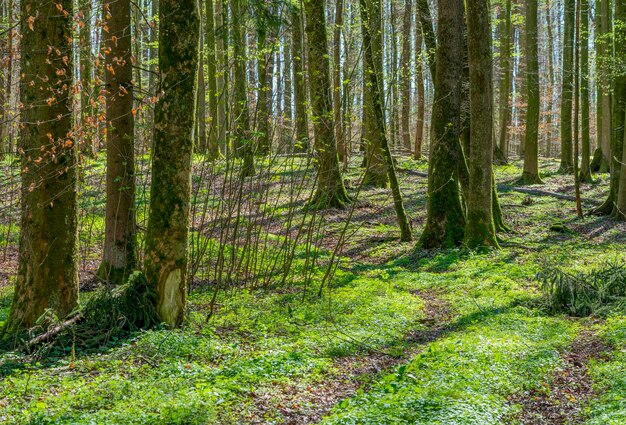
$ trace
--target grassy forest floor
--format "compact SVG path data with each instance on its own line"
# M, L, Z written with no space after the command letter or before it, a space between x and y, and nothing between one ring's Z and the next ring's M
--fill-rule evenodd
M496 169L505 220L516 232L502 236L501 250L480 254L456 250L429 252L416 251L413 244L398 243L393 206L387 190L368 189L361 193L352 219L355 225L348 236L331 289L318 298L316 287L305 292L299 285L219 293L216 312L207 319L213 291L200 283L191 291L189 319L182 330L157 329L139 332L98 349L73 352L71 346L57 346L43 359L13 352L0 353L0 423L29 424L75 424L100 423L139 424L296 424L313 423L336 424L559 424L563 423L626 424L626 308L617 303L586 319L551 313L540 291L535 275L549 264L571 272L584 271L626 259L626 225L595 216L576 221L573 201L552 196L529 195L515 190L521 163ZM426 163L405 160L398 164L408 211L417 237L425 222ZM573 178L556 174L557 162L542 160L541 168L545 184L534 189L563 194L573 194ZM8 314L12 292L9 276L15 263L5 260L0 271L0 325ZM609 175L600 175L596 184L582 186L587 209L604 199ZM349 212L336 210L327 217L328 249ZM354 167L347 180L358 180L359 168ZM9 261L16 256L10 241L1 241L9 247Z

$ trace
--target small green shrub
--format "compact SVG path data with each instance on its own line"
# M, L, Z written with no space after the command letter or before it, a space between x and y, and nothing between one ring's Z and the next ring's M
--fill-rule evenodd
M610 306L623 305L626 301L626 265L617 262L608 264L600 269L572 274L566 272L557 267L549 266L539 273L537 277L541 284L541 289L546 296L550 307L554 311L564 312L576 316L587 316L593 314L600 314Z

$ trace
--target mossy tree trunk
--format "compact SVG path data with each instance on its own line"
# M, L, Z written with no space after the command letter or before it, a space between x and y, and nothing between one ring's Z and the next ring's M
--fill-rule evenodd
M21 112L20 143L22 174L21 197L21 228L18 267L13 301L10 314L2 333L9 335L31 327L47 309L51 309L59 318L63 318L77 306L79 289L77 255L77 147L72 137L73 72L74 68L73 53L71 44L73 17L73 1L61 0L54 2L43 2L36 0L24 0L20 3L22 18L20 24L22 54L21 59L20 101L23 106Z
M401 67L401 101L402 99L401 110L401 128L402 144L405 150L410 153L413 151L411 141L410 121L411 113L411 38L412 16L412 0L406 0L405 5L405 9L403 19L402 42Z
M304 65L305 61L302 11L300 1L297 6L292 7L291 15L292 35L292 54L294 79L293 83L294 87L294 103L295 127L296 151L305 152L309 150L308 120L307 115L305 78L305 69Z
M326 18L324 2L316 0L305 0L306 32L308 39L308 58L312 116L314 121L315 146L319 163L316 193L310 203L311 207L318 208L344 207L350 201L345 188L340 170L336 143L334 135L332 92L329 57L326 29Z
M132 41L131 36L131 0L121 0L108 4L108 16L106 37L103 41L105 48L105 74L107 137L107 160L106 183L107 190L105 228L105 239L102 262L97 273L102 279L119 285L132 272L136 265L135 176L133 93Z
M620 184L620 177L622 165L621 161L624 143L624 128L626 108L626 75L620 73L620 75L615 76L613 82L612 104L611 111L612 118L611 129L611 174L609 194L605 202L594 211L595 213L617 217L623 213L618 210L618 195ZM626 3L622 1L618 1L616 5L615 14L614 39L615 47L614 57L623 59L626 55Z
M366 170L363 181L364 185L386 188L389 182L386 164L382 149L382 135L379 130L376 115L374 99L379 88L372 85L369 73L373 73L375 69L383 69L382 8L382 0L366 0L366 6L369 12L361 20L362 27L363 45L366 46L365 37L367 31L370 35L370 41L373 53L371 60L367 54L363 58L364 80L363 85L364 93L365 139ZM386 122L383 108L383 121ZM362 20L366 17L367 21Z
M469 166L469 192L467 198L467 215L464 239L464 243L471 248L488 246L493 248L498 246L492 211L492 171L493 149L492 82L491 24L488 0L475 0L467 3L468 54L470 78L470 139Z
M561 161L559 171L563 173L571 173L573 169L573 162L572 119L573 83L573 59L574 43L575 9L575 0L564 0L563 60L562 65L563 69L562 82L561 109Z
M206 0L205 36L207 64L207 73L206 78L208 81L208 116L207 139L207 159L212 160L218 159L221 156L218 143L219 133L218 127L221 125L218 112L218 99L219 95L218 86L216 44L215 19L215 10L213 0Z
M173 327L181 324L185 312L188 247L192 154L193 150L192 132L194 127L196 78L200 29L198 8L196 0L159 0L159 65L162 94L157 103L155 110L154 149L152 163L152 180L150 196L150 212L146 236L144 265L147 281L156 291L158 295L156 310L160 320Z
M522 184L542 184L539 174L538 161L539 125L540 103L539 76L538 39L538 0L528 0L526 3L526 38L525 42L526 54L526 80L527 102L526 125L524 143L524 166L522 175L519 182Z
M234 107L232 112L234 124L234 140L235 156L243 160L242 169L241 173L243 177L251 176L255 174L254 154L256 150L254 141L251 134L249 104L248 99L248 82L246 68L247 64L246 49L247 43L246 38L246 34L244 26L247 0L231 0L233 52L234 58Z
M591 143L590 138L589 84L589 54L588 50L589 36L588 28L589 24L589 0L579 0L580 14L580 71L581 75L580 82L581 108L581 156L580 181L588 183L592 181L590 169Z
M368 85L374 89L371 91L375 122L377 126L381 143L381 148L386 164L388 176L391 186L398 223L401 231L401 241L407 242L412 240L412 233L411 226L405 211L401 192L387 138L384 117L382 99L382 68L377 68L375 64L374 53L374 49L375 43L372 43L371 29L375 30L377 28L363 25L364 56L366 65L365 73L368 78ZM370 22L371 18L370 14L374 11L371 7L371 3L366 0L360 0L360 5L362 22Z
M457 163L463 159L459 143L460 129L461 85L463 77L463 32L458 28L464 28L462 0L440 0L438 4L438 39L439 45L436 58L435 91L432 114L431 145L431 156L429 164L428 191L428 208L426 225L418 243L421 247L428 248L451 247L457 245L463 240L465 221L461 204L457 174Z
M506 0L502 13L501 23L500 58L499 98L499 124L500 128L499 135L499 151L502 155L500 163L505 164L508 160L509 144L510 138L508 132L508 128L511 118L510 100L512 88L511 61L512 28L511 21L511 0Z
M79 31L80 72L81 92L80 103L81 117L82 143L81 150L92 155L96 154L98 147L93 136L97 128L97 124L95 120L95 111L91 103L93 92L93 65L94 58L91 51L92 45L91 31L92 31L91 23L92 5L90 0L81 0L79 3L80 10L79 11L80 26Z
M426 48L426 55L431 76L434 82L436 73L437 41L431 12L429 2L428 0L416 0L417 4L417 10L420 23L420 27Z
M422 147L424 136L425 106L425 93L424 80L425 76L422 50L423 38L419 22L416 21L415 35L416 53L415 83L417 87L417 111L415 132L414 159L419 161L422 157Z

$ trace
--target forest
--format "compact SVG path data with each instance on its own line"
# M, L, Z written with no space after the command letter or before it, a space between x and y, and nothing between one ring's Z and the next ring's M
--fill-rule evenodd
M624 425L626 415L626 0L0 0L0 424L269 424Z

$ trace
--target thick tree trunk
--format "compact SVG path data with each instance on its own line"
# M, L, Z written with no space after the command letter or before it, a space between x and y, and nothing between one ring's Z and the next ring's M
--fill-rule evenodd
M573 85L573 53L575 9L575 0L564 0L564 28L563 51L563 74L562 85L561 108L561 162L559 171L563 173L571 173L573 169L572 115Z
M467 218L464 239L465 244L470 248L483 247L497 247L496 233L493 219L492 206L492 170L493 138L491 28L489 5L489 0L475 0L467 3L468 53L470 80L470 119L469 190L467 198Z
M59 318L63 318L78 305L77 225L77 147L72 137L73 72L74 68L72 45L68 41L72 36L73 2L69 0L43 3L35 0L21 0L21 13L24 18L20 21L22 60L20 92L21 111L20 142L22 175L21 222L18 268L11 312L3 330L6 336L34 326L37 320L47 309L51 309ZM39 13L34 20L29 19L35 10Z
M305 55L303 46L304 42L302 11L301 7L294 7L291 14L292 34L292 52L294 75L294 103L295 123L296 151L305 152L309 150L309 141L307 111L306 100L305 72L304 67ZM301 2L298 2L300 6Z
M191 179L193 144L192 135L195 113L195 89L200 29L199 11L195 0L159 0L159 66L163 93L155 108L154 150L152 164L152 181L150 197L150 212L146 237L145 260L145 274L148 282L158 294L157 313L160 319L171 327L177 326L182 322L185 312Z
M101 278L116 284L123 283L124 279L132 272L136 265L135 179L134 141L133 78L131 43L131 5L129 0L121 0L109 4L108 37L103 41L106 53L105 58L105 85L107 96L106 110L107 130L107 171L106 175L107 191L105 231L105 241L102 261L98 273Z
M234 61L234 106L233 110L235 155L243 160L242 169L241 173L244 178L255 174L254 155L256 150L254 141L251 133L248 98L248 82L246 68L247 63L246 52L246 36L243 22L245 22L245 2L248 0L231 0L233 49Z
M435 76L435 91L432 115L431 155L429 165L427 222L418 244L426 249L456 246L463 240L465 221L461 205L457 174L457 163L462 160L462 153L459 146L461 95L461 84L463 77L463 32L459 28L464 28L462 0L439 0L438 5L438 29L437 70Z
M520 180L520 184L538 184L542 183L539 175L538 164L538 148L539 126L540 102L539 79L538 36L538 9L537 0L528 0L526 4L526 38L525 42L526 54L526 79L527 101L526 125L524 143L524 167L522 176Z
M328 45L326 31L326 18L324 2L316 0L305 0L306 32L308 39L308 58L311 99L311 106L314 123L315 146L319 163L316 194L309 204L313 207L322 209L336 207L341 208L351 201L345 189L339 166L336 142L334 138L334 126L332 116L332 89Z
M366 168L363 184L383 188L388 187L389 181L387 167L383 153L381 136L376 119L376 115L374 99L376 90L382 90L382 82L381 88L372 86L368 74L374 69L383 69L382 7L382 0L366 0L368 22L362 21L362 35L365 36L366 30L369 30L373 63L370 63L369 55L363 57L364 80L363 81L365 117L364 126L365 126ZM386 122L385 109L383 105L383 121ZM365 38L362 42L365 46Z

